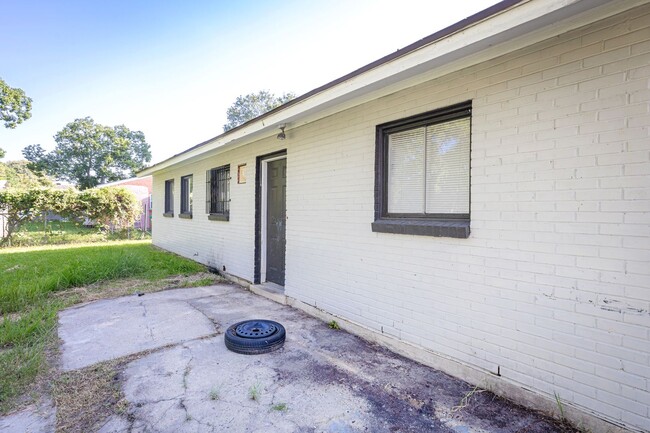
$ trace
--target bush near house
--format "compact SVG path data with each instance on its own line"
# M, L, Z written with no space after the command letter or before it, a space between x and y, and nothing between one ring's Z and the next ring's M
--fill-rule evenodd
M141 215L142 211L140 203L132 192L125 188L121 187L107 187L81 191L77 194L75 206L77 206L75 216L81 215L103 227L110 227L125 228L133 225L134 221Z

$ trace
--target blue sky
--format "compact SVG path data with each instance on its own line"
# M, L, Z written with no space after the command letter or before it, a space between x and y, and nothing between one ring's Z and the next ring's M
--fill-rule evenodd
M0 147L7 151L7 160L21 159L21 148L37 142L47 149L54 148L54 134L76 118L91 116L96 122L108 125L124 124L130 129L143 131L152 149L153 162L160 161L184 149L222 133L226 110L238 95L269 89L276 94L291 91L302 94L494 4L496 0L466 0L454 2L435 0L221 1L193 0L181 1L124 0L102 1L18 1L0 0L0 40L4 41L0 54L0 75L10 86L22 88L33 100L32 118L12 130L0 128Z

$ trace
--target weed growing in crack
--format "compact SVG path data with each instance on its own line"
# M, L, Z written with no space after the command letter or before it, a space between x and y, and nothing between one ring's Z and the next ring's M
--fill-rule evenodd
M560 416L560 421L562 426L569 430L576 430L581 433L591 433L591 430L583 426L582 423L575 425L566 417L564 406L558 393L554 391L554 395Z
M115 409L116 413L117 413L124 416L128 413L129 405L129 401L125 398L121 398L117 403Z
M466 393L460 401L458 405L452 408L452 412L457 412L465 408L469 405L471 400L474 395L486 391L485 389L482 389L477 386L476 385L473 389Z
M339 330L341 329L339 324L334 320L333 320L328 323L328 326L330 329Z
M564 410L564 406L562 402L561 401L559 394L558 395L555 391L554 394L554 396L557 404L560 415L560 419L563 420L565 420L566 419Z
M273 405L271 408L272 410L282 412L286 412L288 409L288 407L286 403L280 403Z
M221 387L219 386L213 386L210 391L209 394L209 398L214 401L219 400L220 398L220 393Z
M260 385L259 383L256 383L250 387L248 391L248 395L251 400L255 401L259 401L260 396L261 392Z

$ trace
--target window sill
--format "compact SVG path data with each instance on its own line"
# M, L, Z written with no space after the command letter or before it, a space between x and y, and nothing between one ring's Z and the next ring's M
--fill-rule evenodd
M439 237L468 238L470 233L470 220L436 220L414 219L395 219L379 219L372 223L372 231L374 232L428 236Z
M209 220L214 221L229 221L229 215L227 214L209 214L208 217Z
M167 212L163 213L163 216L166 217L173 217L174 215L174 213L172 212Z
M192 219L192 213L181 213L177 216L179 216L179 218L188 219Z

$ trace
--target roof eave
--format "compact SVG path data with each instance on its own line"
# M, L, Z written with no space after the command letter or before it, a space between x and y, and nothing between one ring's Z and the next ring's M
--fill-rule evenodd
M538 31L547 26L552 27L562 20L604 5L603 12L611 15L639 4L644 0L634 0L626 2L609 2L605 0L506 0L461 21L327 84L311 91L281 106L224 133L190 148L138 173L138 176L146 176L222 148L230 148L274 134L279 125L294 122L307 114L322 111L337 104L343 109L350 108L343 103L392 83L402 81L433 68L442 68L450 62L478 54L489 48L491 54L497 44L510 45L509 52L517 48L511 40ZM581 20L573 20L560 30L565 32L567 27L575 28L597 19L588 17Z

